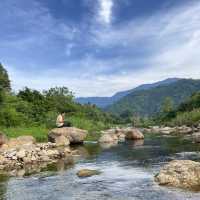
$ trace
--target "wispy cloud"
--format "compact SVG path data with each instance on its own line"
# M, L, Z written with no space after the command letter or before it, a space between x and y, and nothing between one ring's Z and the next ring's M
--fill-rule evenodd
M43 7L38 3L31 6L31 11L25 9L21 10L18 6L14 8L18 13L20 23L17 27L23 30L24 22L28 31L25 31L23 37L13 32L13 36L0 41L0 52L2 56L2 61L8 68L14 88L18 89L26 85L32 88L47 88L58 85L65 85L75 92L77 96L109 96L118 91L132 88L142 83L152 82L171 77L200 78L200 59L199 55L200 49L200 2L195 1L167 10L156 12L150 16L145 16L133 19L120 24L114 25L112 23L114 4L118 1L104 0L97 0L98 4L98 12L82 26L78 27L67 24L55 18L48 9ZM10 22L7 16L2 23L6 26L6 22ZM97 17L103 25L96 22ZM33 50L37 53L36 57ZM89 0L86 2L95 2ZM17 56L13 52L17 52Z
M113 0L98 0L99 2L99 18L100 22L107 24L110 24L112 19L112 12L113 4L114 4Z

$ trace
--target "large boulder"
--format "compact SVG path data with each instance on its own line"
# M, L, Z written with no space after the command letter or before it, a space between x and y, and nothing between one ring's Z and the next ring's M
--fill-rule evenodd
M62 135L55 138L56 147L57 146L68 146L70 143L69 139L66 137Z
M159 183L161 185L172 186L176 187L189 189L196 190L200 190L200 163L188 160L175 160L173 161L172 161L161 169L160 173L155 176L155 181Z
M56 143L57 138L61 136L63 136L69 140L71 144L76 144L83 143L83 141L84 141L86 137L88 132L85 130L80 129L73 127L64 127L62 128L56 128L51 130L48 135L48 140L51 142Z
M110 133L105 133L100 137L99 142L100 143L114 143L118 142L118 138L116 134L112 133L108 134Z
M131 140L137 140L144 139L144 135L142 133L139 129L133 128L134 129L127 130L126 135L126 139Z
M115 131L116 136L117 135L119 142L124 142L125 141L125 137L126 137L124 129L120 129L118 127Z
M0 132L0 146L6 143L7 143L8 139L7 137L4 133Z

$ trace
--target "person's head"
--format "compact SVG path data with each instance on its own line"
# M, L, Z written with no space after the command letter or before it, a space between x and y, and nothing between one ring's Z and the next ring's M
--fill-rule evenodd
M65 112L61 112L61 114L64 118L65 115Z

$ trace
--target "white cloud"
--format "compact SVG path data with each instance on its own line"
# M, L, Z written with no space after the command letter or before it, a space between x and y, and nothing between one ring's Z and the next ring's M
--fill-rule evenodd
M113 0L99 0L100 7L99 8L99 18L100 22L107 24L110 24L112 19L112 13L113 3L114 5Z
M163 12L157 13L150 17L133 20L116 27L110 26L97 26L93 25L90 30L93 36L89 42L96 48L107 53L110 48L118 49L122 49L122 54L117 56L109 56L104 59L91 54L82 58L73 61L67 60L58 64L54 70L46 69L42 70L42 66L37 66L41 73L33 74L28 70L23 71L14 63L6 63L6 66L13 66L8 69L15 89L19 89L23 86L27 86L38 89L65 85L75 92L77 96L109 96L118 91L129 89L144 83L150 83L171 77L194 78L200 78L200 28L199 24L200 20L200 2L189 4ZM99 12L99 16L102 23L107 24L111 23L113 2L108 0L99 0L101 6ZM74 37L66 34L72 32L67 28L59 28L61 36L64 32L67 38L72 38ZM73 45L69 43L65 50L66 55L70 56ZM135 52L140 51L144 51L144 55L138 56ZM55 22L54 19L49 21ZM127 53L123 53L123 49Z

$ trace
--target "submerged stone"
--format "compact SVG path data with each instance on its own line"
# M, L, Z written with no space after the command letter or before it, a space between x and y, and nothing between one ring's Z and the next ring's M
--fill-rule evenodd
M96 175L99 175L101 172L97 170L85 169L81 169L83 170L79 170L77 173L77 176L80 177L88 177Z

